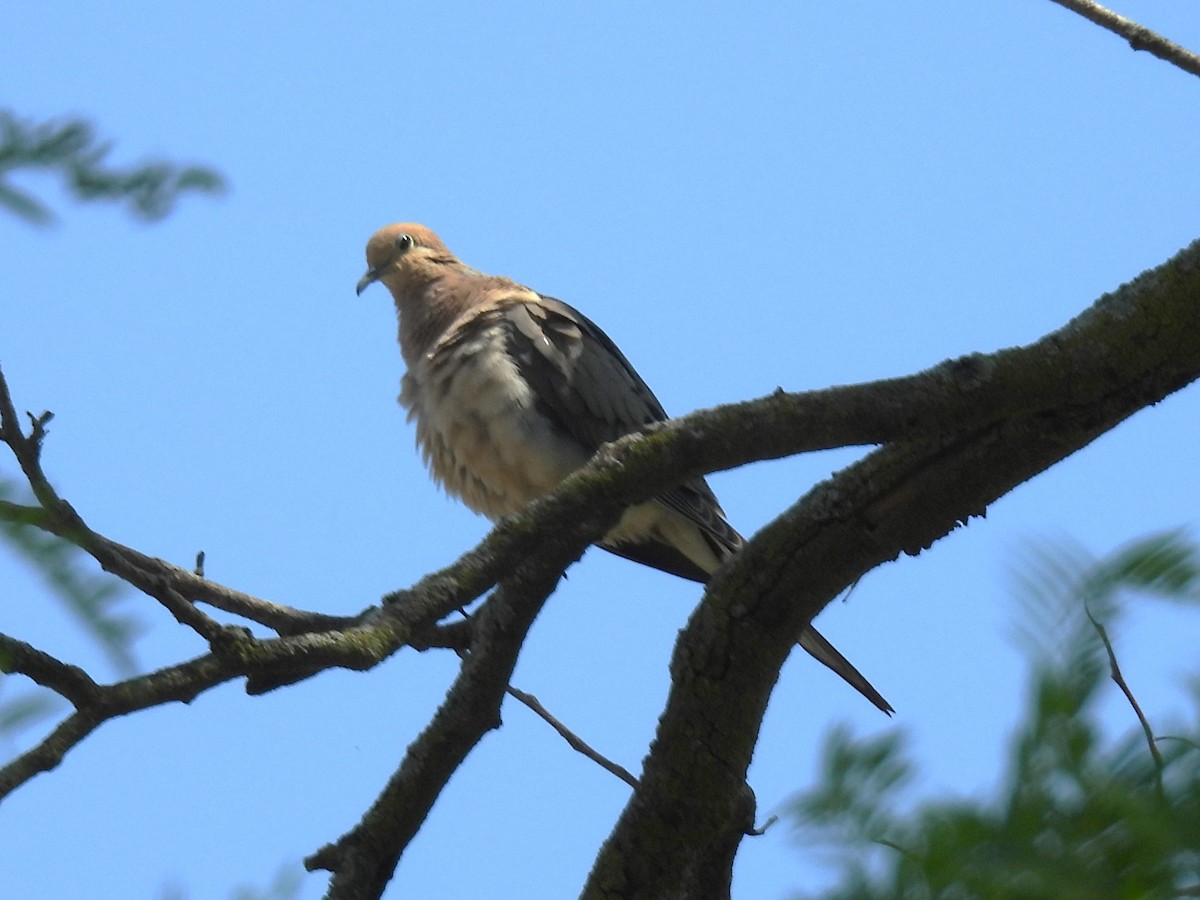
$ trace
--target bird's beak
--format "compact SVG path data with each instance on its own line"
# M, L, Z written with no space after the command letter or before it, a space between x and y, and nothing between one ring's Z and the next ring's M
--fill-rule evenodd
M356 289L356 295L361 295L364 290L371 284L378 280L379 276L379 271L373 267L367 270L367 271L357 284Z

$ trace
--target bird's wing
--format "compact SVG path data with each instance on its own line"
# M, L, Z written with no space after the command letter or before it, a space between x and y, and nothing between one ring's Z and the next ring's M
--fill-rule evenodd
M495 313L505 325L509 352L520 372L535 393L540 411L563 433L578 442L590 455L608 442L668 417L660 402L612 340L594 322L565 303L549 297L521 295L495 307ZM742 539L726 520L715 495L705 480L699 477L671 489L655 499L697 525L719 558L725 558L742 545ZM706 581L709 575L672 548L626 545L606 547L628 558L693 580Z
M665 420L667 415L659 401L608 336L581 313L562 302L542 296L536 301L530 300L506 305L502 310L507 324L512 325L508 333L509 349L526 381L533 387L541 405L541 411L563 431L593 452L603 444L648 424Z
M516 299L495 308L505 324L508 348L523 378L534 390L542 413L563 433L578 441L590 454L604 444L644 426L668 418L660 402L609 337L583 314L556 299L541 296ZM743 545L743 539L729 523L708 483L702 477L685 483L655 498L662 504L695 524L720 560L725 558ZM632 560L689 579L707 583L710 574L668 542L651 538L633 542L603 544L605 549ZM888 715L893 709L855 667L816 630L810 627L798 639L801 647L840 676Z

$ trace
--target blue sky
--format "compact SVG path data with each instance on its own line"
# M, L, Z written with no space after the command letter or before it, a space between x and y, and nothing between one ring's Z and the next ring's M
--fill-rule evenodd
M401 368L390 301L382 287L355 298L367 236L388 221L423 221L473 266L510 276L583 309L615 339L670 410L909 373L953 356L1029 342L1200 235L1200 83L1049 2L916 4L382 4L22 4L7 11L0 46L4 102L26 117L90 116L124 163L159 155L218 167L232 187L222 199L190 198L166 222L147 227L110 208L71 206L51 180L23 178L62 214L51 230L1 218L0 358L20 408L56 412L43 460L54 482L94 528L119 541L186 566L204 549L209 577L273 600L336 613L355 612L472 547L488 526L428 482L396 398ZM0 867L7 892L20 897L228 897L238 885L260 886L356 822L454 677L453 657L404 651L368 675L334 672L267 697L246 698L239 685L104 725L55 771L24 786L0 808ZM840 720L867 734L898 726L910 732L931 793L989 788L1024 693L1022 659L1012 640L1014 571L1022 547L1069 535L1097 553L1156 529L1197 524L1200 393L1194 387L1143 413L1001 501L924 555L882 567L821 617L820 626L898 708L892 723L802 654L785 667L750 775L762 819L813 776L820 735ZM524 707L505 705L503 730L489 735L456 776L401 864L392 896L572 897L627 796L627 787L571 751ZM698 587L593 551L574 568L537 623L514 679L600 750L636 772L665 693L671 642L698 597ZM1198 633L1194 616L1144 601L1118 631L1126 675L1152 717L1179 711ZM861 450L756 465L711 479L733 523L750 534ZM0 554L0 630L112 678L96 650L26 570ZM821 883L824 870L779 827L744 844L735 871L734 898L778 898ZM149 668L202 653L198 639L132 592L122 608L145 624L138 660ZM1200 49L1200 18L1191 2L1128 2L1120 12ZM1114 729L1134 724L1116 697L1105 708ZM306 875L300 897L320 897L325 880ZM32 731L3 749L9 756L39 736Z

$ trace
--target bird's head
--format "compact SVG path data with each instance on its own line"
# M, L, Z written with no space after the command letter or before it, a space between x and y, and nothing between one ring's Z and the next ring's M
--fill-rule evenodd
M395 292L403 288L413 275L432 264L442 264L456 261L436 234L424 226L414 223L399 223L386 226L378 231L369 239L366 249L367 271L357 284L356 293L360 295L372 282L381 281Z

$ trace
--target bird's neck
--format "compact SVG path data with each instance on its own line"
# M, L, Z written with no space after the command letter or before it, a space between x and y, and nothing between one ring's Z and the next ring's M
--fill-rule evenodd
M471 291L461 289L461 282L466 279L477 279L481 274L456 261L455 265L427 266L407 273L403 283L391 285L399 320L399 334L402 351L407 367L413 367L422 354L428 351L470 305L473 295Z

